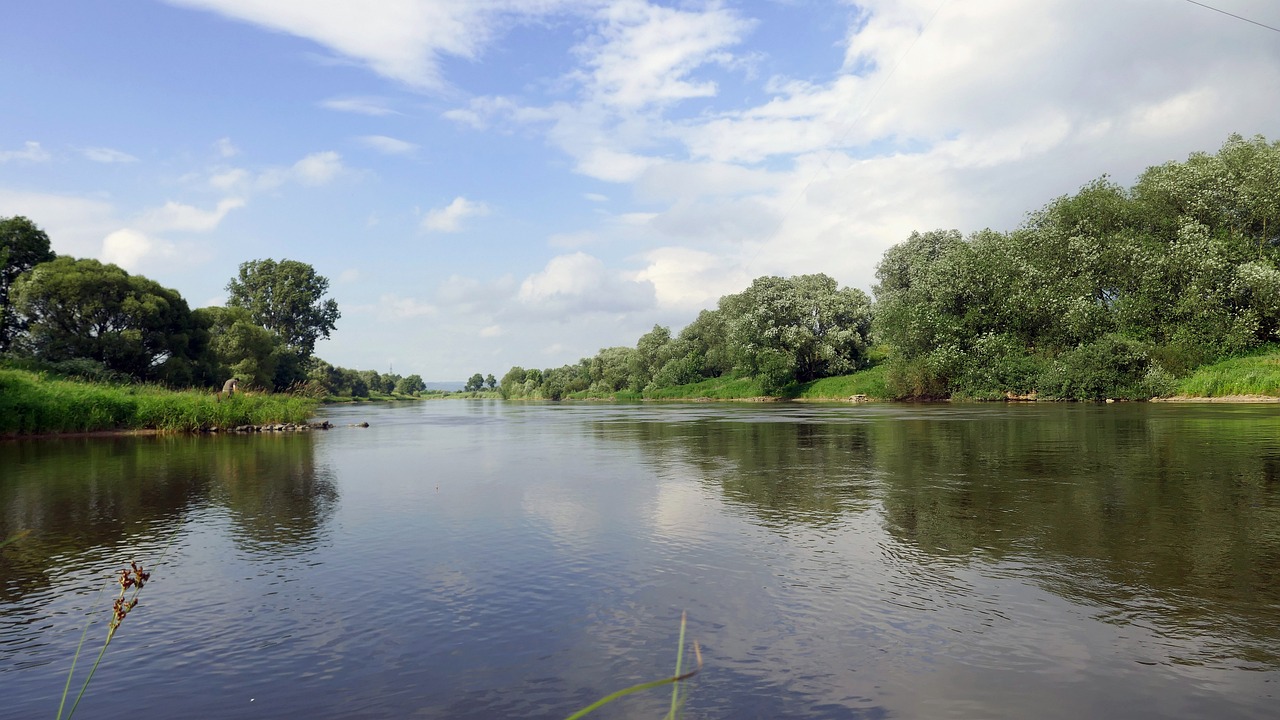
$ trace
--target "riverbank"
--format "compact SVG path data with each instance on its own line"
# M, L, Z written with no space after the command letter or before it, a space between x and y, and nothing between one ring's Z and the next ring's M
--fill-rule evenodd
M51 434L118 432L189 432L250 426L306 423L319 403L311 398L281 394L235 394L223 398L210 391L192 390L176 391L153 385L118 385L62 379L23 370L0 369L0 436L29 436Z

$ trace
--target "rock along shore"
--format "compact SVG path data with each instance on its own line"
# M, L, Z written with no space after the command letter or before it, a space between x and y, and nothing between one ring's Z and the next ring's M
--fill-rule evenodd
M259 425L246 424L228 428L220 429L215 427L202 429L201 432L210 433L225 432L246 434L251 433L294 432L317 430L327 430L337 427L332 423L325 421L306 423L271 423ZM368 422L351 423L349 427L369 427Z

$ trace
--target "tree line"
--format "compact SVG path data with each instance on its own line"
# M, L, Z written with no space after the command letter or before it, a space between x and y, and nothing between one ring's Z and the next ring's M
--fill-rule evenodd
M246 387L277 391L294 390L316 395L418 394L426 388L421 377L337 368L313 355L316 341L329 337L341 315L336 301L324 297L330 282L301 261L263 259L244 262L227 286L227 306L192 309L179 293L145 277L96 260L56 256L46 233L27 217L0 218L0 355L74 376L113 382L153 382L175 387L218 387L234 376Z
M499 382L503 397L557 399L574 394L600 395L635 394L727 376L754 378L765 394L775 394L790 385L860 370L883 355L888 392L896 398L1004 397L1010 394L1076 399L1145 398L1172 393L1174 382L1198 366L1280 340L1280 142L1231 135L1216 154L1194 153L1186 160L1148 168L1129 189L1104 177L1029 214L1022 226L1010 232L983 230L964 237L957 229L916 233L886 252L877 266L874 302L858 289L841 288L827 275L757 278L745 292L726 296L674 336L668 327L656 326L632 347L610 347L570 365L540 370L512 367Z

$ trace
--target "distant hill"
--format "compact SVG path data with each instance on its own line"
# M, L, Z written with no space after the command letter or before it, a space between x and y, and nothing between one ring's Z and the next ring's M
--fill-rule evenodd
M434 382L425 382L426 389L430 390L451 392L463 390L466 384L465 381L438 381Z

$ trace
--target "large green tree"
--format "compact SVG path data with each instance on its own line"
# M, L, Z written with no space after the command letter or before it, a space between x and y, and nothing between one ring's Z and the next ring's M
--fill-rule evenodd
M835 280L823 274L789 277L758 277L746 291L721 299L720 309L728 318L730 343L735 348L739 369L758 378L765 392L774 392L793 381L801 382L854 371L865 364L871 321L871 302L864 292L853 288L840 288Z
M185 300L176 292L142 276L131 275L115 265L63 257L37 266L14 282L12 293L13 308L30 327L23 340L24 348L37 357L53 362L82 358L94 359L109 369L144 380L157 380L178 384L190 384L194 378L194 365L205 355L209 338L207 324L193 316Z
M10 299L11 288L19 276L39 264L56 259L47 234L25 216L0 218L0 353L9 348L16 334L23 329L19 318L12 310Z
M216 368L215 377L219 384L228 377L236 377L247 385L265 388L273 388L282 342L278 336L257 324L245 308L210 307L192 311L199 317L203 318L210 328L211 338L209 349L210 358Z
M227 284L229 306L247 309L256 323L278 335L304 359L310 359L317 339L329 337L340 315L336 300L323 298L328 289L328 279L316 273L311 265L299 261L263 259L241 263L237 276Z

